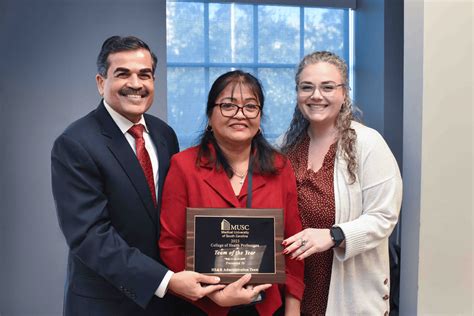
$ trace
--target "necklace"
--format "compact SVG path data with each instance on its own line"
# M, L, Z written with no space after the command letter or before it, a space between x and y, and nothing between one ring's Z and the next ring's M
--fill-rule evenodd
M248 172L248 170L247 170L242 174L237 173L232 167L232 170L234 174L235 175L240 178L239 183L240 184L242 185L244 183L244 179Z

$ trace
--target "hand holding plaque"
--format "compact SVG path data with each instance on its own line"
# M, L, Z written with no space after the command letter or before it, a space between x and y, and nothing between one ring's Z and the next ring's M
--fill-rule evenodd
M215 291L220 290L224 288L224 284L219 284L220 280L218 277L213 277L197 273L190 271L182 271L175 273L172 275L168 284L168 290L172 292L188 299L192 301L195 301L204 297Z
M195 208L187 208L186 269L206 274L218 275L223 283L231 283L248 273L252 274L251 283L285 283L285 269L281 243L283 239L283 220L282 209L248 209L226 208L213 209Z
M216 291L207 296L217 304L224 307L251 304L249 303L255 302L257 297L261 294L260 292L264 291L272 286L272 284L262 284L253 286L247 284L250 282L252 275L250 274L244 274L241 278L234 282L228 285L224 288L222 290Z

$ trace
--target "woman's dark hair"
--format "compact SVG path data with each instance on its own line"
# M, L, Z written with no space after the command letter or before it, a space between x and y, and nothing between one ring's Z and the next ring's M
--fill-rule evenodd
M103 44L100 52L97 59L97 68L98 72L102 77L106 78L108 69L110 65L107 57L111 54L124 51L131 51L141 49L148 50L152 58L152 71L154 75L156 69L157 59L156 55L152 52L147 44L139 38L132 36L120 37L122 36L112 36L105 40Z
M264 102L264 95L262 86L259 80L249 73L244 72L240 70L235 70L223 74L215 80L209 92L208 97L206 111L207 119L211 118L217 99L223 90L229 85L233 85L233 92L238 85L243 85L251 90L258 101L261 108L260 114L263 118ZM206 160L208 165L214 166L217 170L224 169L229 178L233 177L234 172L221 149L217 143L212 129L209 125L201 135L199 142L199 149L195 165L199 165ZM267 141L260 130L252 139L251 150L251 159L253 171L264 174L276 174L278 171L274 163L277 152ZM211 143L215 150L215 156L209 147Z

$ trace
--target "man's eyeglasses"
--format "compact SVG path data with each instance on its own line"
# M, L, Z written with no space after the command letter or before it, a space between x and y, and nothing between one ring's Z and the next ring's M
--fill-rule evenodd
M346 84L325 83L318 86L311 84L307 83L297 84L297 90L298 94L304 97L308 97L313 95L316 89L318 89L321 95L326 96L332 96L335 92L338 87L342 87Z
M247 104L243 106L240 106L236 104L230 103L220 103L215 105L220 107L221 114L225 117L233 117L241 110L243 114L246 118L251 119L256 118L259 114L261 110L261 106L254 104Z

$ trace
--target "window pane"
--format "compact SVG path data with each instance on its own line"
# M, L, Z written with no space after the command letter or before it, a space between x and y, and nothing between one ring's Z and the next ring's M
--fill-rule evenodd
M204 61L204 5L201 3L189 3L167 2L167 62L200 62Z
M258 41L259 45L258 49L259 63L297 63L300 57L299 43L300 41L300 9L296 7L264 6L258 6Z
M345 26L347 22L345 23L346 14L347 10L312 8L304 8L304 50L306 54L319 50L325 50L333 52L343 58L345 57L344 50L348 50L348 48L344 46Z
M225 4L209 4L209 46L210 62L241 62L248 63L253 62L253 6L249 5Z
M204 129L205 117L206 95L207 91L204 91L204 68L175 67L168 67L168 122L174 129L178 135L181 149L189 147L194 144L200 133Z
M269 68L264 68L258 70L258 75L264 87L266 100L264 109L263 126L264 135L271 142L286 131L293 115L296 99L294 79L295 69L291 68L283 68L279 69Z

